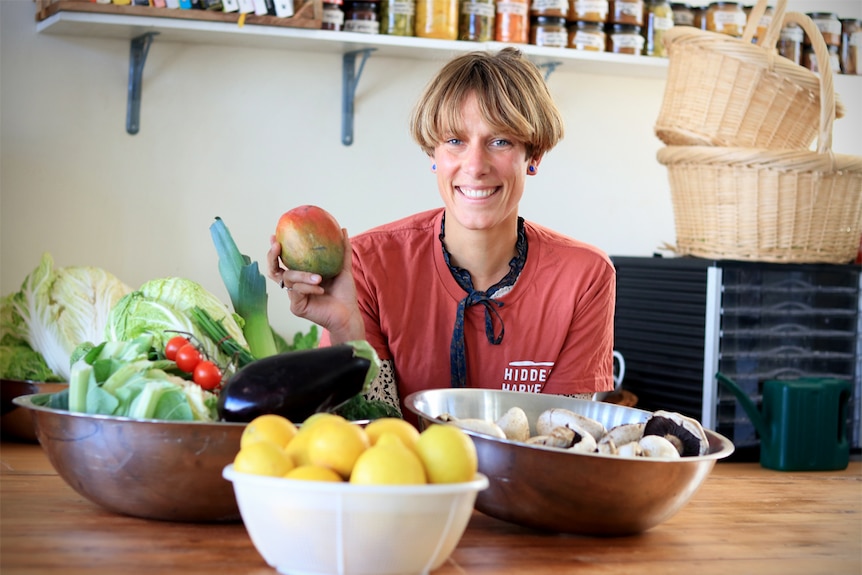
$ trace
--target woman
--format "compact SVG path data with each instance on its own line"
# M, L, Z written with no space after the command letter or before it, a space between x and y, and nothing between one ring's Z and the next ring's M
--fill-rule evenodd
M270 277L288 290L292 312L325 328L322 345L366 338L375 347L384 365L368 396L398 405L407 395L418 390L451 386L542 392L588 398L595 392L612 389L613 320L615 297L615 271L608 257L596 248L519 218L518 210L527 176L536 176L543 157L563 137L563 121L537 68L512 47L496 53L474 52L459 56L444 66L427 87L411 118L411 134L428 157L444 207L386 224L349 239L344 231L345 248L353 254L337 277L323 285L318 275L285 269L279 259L280 247L273 237L268 255Z

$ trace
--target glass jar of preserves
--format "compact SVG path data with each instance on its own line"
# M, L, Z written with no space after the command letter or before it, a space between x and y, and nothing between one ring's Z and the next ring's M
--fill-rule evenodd
M703 6L699 6L695 7L693 5L692 9L693 17L693 26L698 29L705 30L707 29L707 20L706 15L707 11L707 7Z
M853 18L842 19L842 35L840 57L841 69L842 73L850 75L862 75L862 67L860 67L860 44L862 44L862 20Z
M529 0L497 0L496 5L495 30L495 40L499 42L527 44L529 41Z
M758 43L760 38L765 38L767 32L771 24L773 16L773 11L772 7L766 7L763 14L758 22L752 41L754 43Z
M706 30L729 35L734 37L741 38L743 34L747 21L746 15L742 6L737 2L712 2L708 7L706 13Z
M344 12L342 6L342 0L332 0L332 1L322 3L322 19L321 30L341 31L344 23Z
M583 21L579 21L569 25L568 32L568 47L574 49L601 52L606 51L606 34L604 30L604 26L600 23Z
M609 4L609 0L570 0L567 19L574 22L582 22L604 23L608 20Z
M350 2L345 7L345 20L343 30L348 32L352 32L368 34L378 34L380 28L377 16L377 4L370 2Z
M687 3L677 2L673 2L671 5L673 20L675 26L694 26L694 13L691 6Z
M496 12L494 0L461 0L461 5L459 19L459 29L458 40L486 42L494 39L495 29L495 16Z
M667 57L666 48L663 41L663 37L665 32L674 26L674 21L670 3L666 0L648 0L646 7L645 18L645 24L646 28L644 54L648 56L661 57Z
M636 55L642 55L645 39L641 34L641 27L632 25L620 24L613 24L607 35L607 51L612 53Z
M644 0L610 0L608 22L612 24L623 24L628 25L643 26L644 10Z
M531 17L542 16L548 16L558 18L560 17L565 18L568 11L568 0L532 0L530 6L530 13Z
M779 40L778 39L777 48L780 55L792 61L797 65L801 65L801 58L803 41L805 34L802 28L795 24L791 24L781 29Z
M805 46L803 49L801 61L801 65L816 73L820 73L820 68L816 54L812 46ZM829 59L829 63L833 73L840 73L840 67L839 46L828 46Z
M842 25L836 14L827 12L813 12L808 15L820 31L827 46L840 46L841 42ZM810 46L810 40L806 36L805 44Z
M458 35L458 12L459 4L458 0L416 0L416 10L414 34L418 37L451 40L456 40Z
M566 48L568 39L566 27L566 21L564 17L544 16L537 16L532 18L530 34L531 40L531 44L538 46Z
M413 36L415 25L415 0L381 0L379 8L380 32L382 34L400 36Z

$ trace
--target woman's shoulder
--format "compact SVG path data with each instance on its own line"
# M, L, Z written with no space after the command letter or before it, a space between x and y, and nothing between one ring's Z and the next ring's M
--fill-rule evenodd
M550 250L566 252L571 256L591 260L600 261L612 266L612 262L606 252L595 246L534 222L526 221L525 227L530 247L538 243Z
M377 242L393 239L397 241L403 241L406 237L418 235L425 235L433 231L438 221L443 208L439 208L417 213L388 223L374 227L358 234L351 238L351 242ZM431 233L432 238L437 236Z

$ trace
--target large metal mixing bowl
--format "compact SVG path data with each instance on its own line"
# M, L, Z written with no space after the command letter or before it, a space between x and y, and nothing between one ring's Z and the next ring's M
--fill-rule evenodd
M240 517L232 484L222 477L223 468L232 462L240 448L240 440L245 424L218 422L180 422L85 414L45 407L46 393L16 397L15 404L32 411L36 435L50 462L59 475L82 496L113 512L142 518L191 522L237 521Z
M587 535L627 535L645 531L672 517L689 501L710 473L717 461L730 455L734 448L730 441L719 434L707 431L711 450L708 455L676 459L625 458L611 455L575 453L549 447L528 445L468 431L477 449L480 472L489 477L490 487L479 493L475 506L481 512L506 521L532 528L557 532ZM478 389L436 389L414 393L405 398L405 406L419 417L420 427L424 428L442 414L447 413L459 418L480 418L495 421L514 405L523 408L531 423L531 433L535 434L535 422L539 414L550 408L564 408L601 421L607 429L620 424L646 421L652 414L646 411L612 404L551 395Z
M55 393L67 388L69 384L7 379L0 379L0 434L4 440L14 440L32 443L37 442L30 410L16 406L13 401L16 397L41 393Z

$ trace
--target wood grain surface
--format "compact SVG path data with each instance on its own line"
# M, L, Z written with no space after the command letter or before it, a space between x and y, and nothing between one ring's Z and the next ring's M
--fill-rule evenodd
M862 575L862 463L854 460L844 472L782 472L763 469L758 464L720 462L687 506L663 524L636 536L602 538L542 533L512 525L475 512L454 555L433 575L555 575L569 573L628 574L801 574ZM221 573L263 575L275 574L255 550L242 524L190 524L153 521L110 514L80 496L55 473L38 445L0 443L0 572L4 575L52 574L131 575L146 573Z

